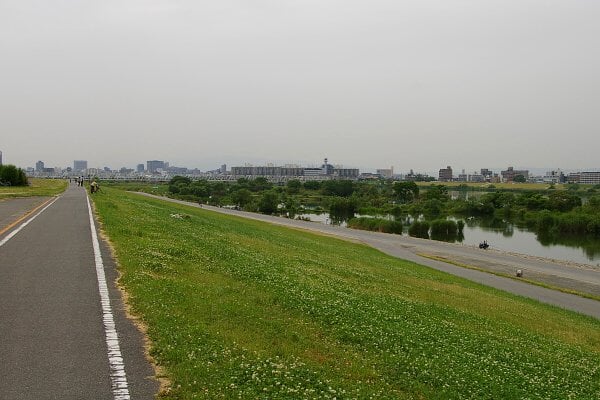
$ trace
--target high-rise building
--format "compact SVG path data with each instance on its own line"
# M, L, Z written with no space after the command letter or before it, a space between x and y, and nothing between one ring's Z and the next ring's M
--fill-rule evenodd
M152 161L147 161L147 171L150 173L156 173L159 169L163 170L166 168L165 163L164 161L156 160L150 160Z
M41 161L36 162L36 166L35 168L36 172L43 172L44 170L44 162L40 160Z
M88 169L87 161L85 160L74 160L73 165L73 171L76 172L80 172L84 171Z
M2 164L2 153L0 150L0 167Z
M138 173L143 173L145 169L144 166L144 164L138 164L136 169Z
M453 180L453 172L451 167L447 165L447 168L440 169L439 172L438 180L441 181L449 182Z

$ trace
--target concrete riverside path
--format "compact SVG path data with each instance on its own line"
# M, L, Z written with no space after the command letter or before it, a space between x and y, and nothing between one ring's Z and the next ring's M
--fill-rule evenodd
M107 245L98 238L97 225L93 217L85 189L72 184L58 197L38 200L12 199L0 202L0 352L0 399L153 399L158 390L153 369L145 357L143 336L127 316L116 282L117 272ZM16 210L26 211L41 204L38 209L15 224L8 221Z
M366 244L395 257L407 260L508 292L600 319L600 305L599 301L530 284L523 281L507 278L478 270L465 268L449 263L419 256L423 253L446 257L453 260L465 260L465 264L474 266L491 265L499 265L512 272L521 267L528 273L549 276L595 290L600 289L600 269L593 266L573 266L563 265L554 261L512 254L507 254L491 251L485 251L467 246L390 234L352 229L338 226L298 220L209 206L143 193L138 194L146 196L235 216L262 221L294 228L312 231Z

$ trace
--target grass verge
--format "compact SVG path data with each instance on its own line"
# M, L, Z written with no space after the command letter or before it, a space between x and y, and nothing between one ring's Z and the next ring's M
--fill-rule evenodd
M169 399L220 398L443 399L539 399L562 398L595 399L600 397L600 321L508 294L405 261L392 258L366 246L225 215L107 188L93 197L103 228L113 243L133 312L144 322L153 345L151 354L172 380L172 388L161 396Z
M41 196L53 196L62 193L67 187L69 181L62 179L49 179L29 178L29 185L21 187L0 187L0 200L6 198L22 197Z

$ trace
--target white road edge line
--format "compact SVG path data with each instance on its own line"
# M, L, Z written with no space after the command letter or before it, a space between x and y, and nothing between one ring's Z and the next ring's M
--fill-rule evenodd
M6 243L19 232L48 208L61 196L57 197L38 212L17 228L10 232L5 238L0 241L0 247L2 246Z
M86 195L90 221L91 231L95 260L97 278L102 307L103 319L107 347L110 372L111 388L115 400L130 400L130 396L123 358L121 353L118 336L112 311L101 252L90 202L88 196Z

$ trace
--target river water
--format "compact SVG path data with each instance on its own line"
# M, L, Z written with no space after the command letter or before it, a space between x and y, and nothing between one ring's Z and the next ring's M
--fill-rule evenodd
M485 240L492 248L504 251L573 262L583 264L600 265L600 240L596 239L581 240L581 243L560 244L549 240L540 241L535 233L506 222L492 224L474 220L468 220L463 231L464 237L461 242L468 245L476 245ZM322 223L332 223L329 214L302 214L301 217ZM405 226L403 235L407 235L407 226Z

